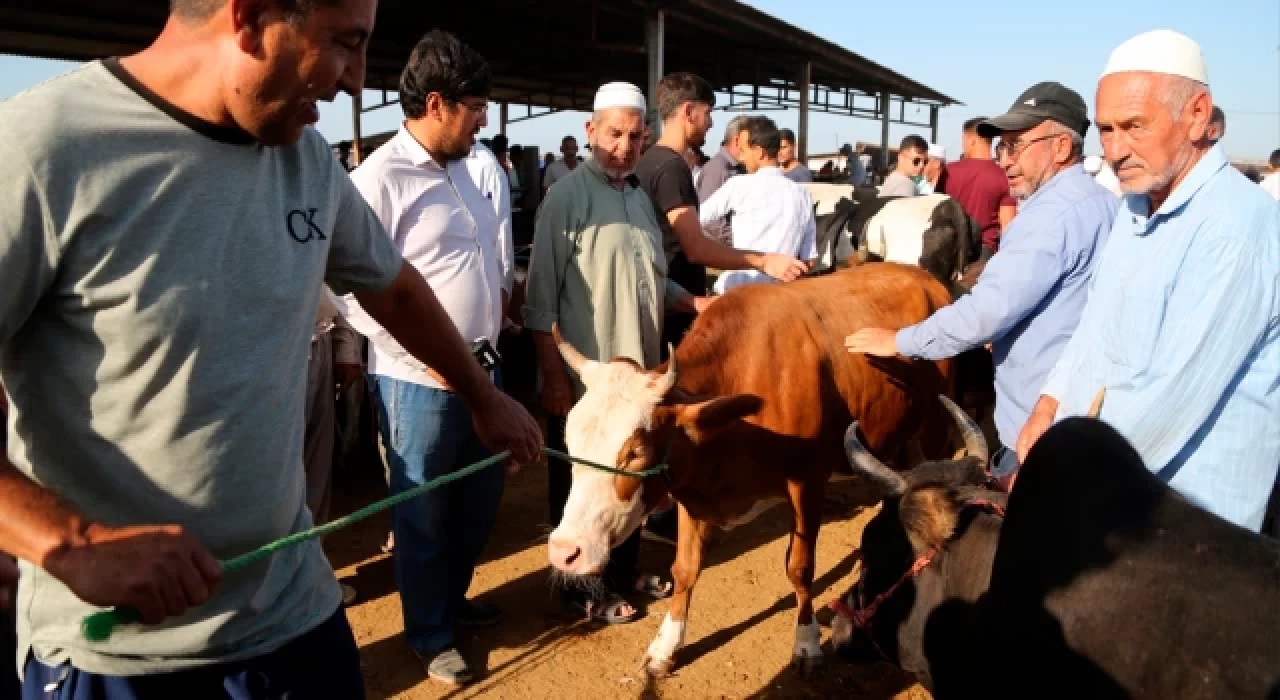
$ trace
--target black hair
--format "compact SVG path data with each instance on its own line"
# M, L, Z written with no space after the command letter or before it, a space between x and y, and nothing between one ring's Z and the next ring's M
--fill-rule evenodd
M439 30L432 30L425 35L414 48L400 77L400 102L407 119L421 118L426 113L426 101L429 94L438 92L446 101L455 102L464 97L477 97L488 98L492 88L492 71L486 60L478 53L449 33Z
M975 117L964 121L962 129L964 133L978 133L977 127L979 123L987 120L987 117Z
M747 132L749 146L760 147L770 159L777 159L781 141L781 135L777 126L770 118L762 116L754 116L748 118L745 122L743 130Z
M929 147L928 142L924 140L920 135L912 134L903 138L899 147L899 152L915 149L922 152L927 153Z
M208 19L226 4L227 0L169 0L170 13L184 20L193 21L202 21ZM344 0L274 0L275 4L281 8L282 12L286 17L295 18L302 17L317 7L324 6L329 7L340 5Z
M1280 149L1275 149L1270 155L1268 163L1271 167L1276 169L1280 169Z
M715 102L714 90L706 80L692 73L678 72L663 77L657 85L654 103L662 120L667 120L686 102L704 103L714 108Z
M796 142L796 137L793 131L788 128L779 129L779 133L781 141L785 141L794 145Z

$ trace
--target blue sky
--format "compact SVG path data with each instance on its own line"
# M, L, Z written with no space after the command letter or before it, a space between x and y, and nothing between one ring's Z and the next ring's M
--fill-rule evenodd
M960 124L970 116L999 114L1024 88L1043 80L1056 80L1080 92L1092 108L1094 86L1110 50L1128 37L1149 29L1168 28L1183 32L1199 42L1206 56L1214 99L1228 114L1228 127L1224 145L1232 157L1264 158L1280 144L1280 0L1110 0L1082 0L1072 3L1009 3L1009 8L980 14L972 3L922 0L913 3L857 2L851 0L751 0L748 4L810 31L966 103L942 111L940 140L953 158L958 151ZM810 152L833 151L839 143L880 139L878 122L815 113L811 118ZM582 135L585 114L567 112L509 126L512 144L537 144L543 151L555 149L564 134ZM71 67L67 63L0 56L0 97L6 97ZM350 105L345 96L323 108L319 128L331 141L351 138ZM364 116L366 134L395 127L402 118L396 106ZM796 127L795 112L769 113L783 126ZM718 111L710 143L717 143L727 115ZM890 133L893 142L917 129L895 126ZM484 137L496 132L498 112L494 106ZM1100 152L1095 130L1087 136L1087 152Z

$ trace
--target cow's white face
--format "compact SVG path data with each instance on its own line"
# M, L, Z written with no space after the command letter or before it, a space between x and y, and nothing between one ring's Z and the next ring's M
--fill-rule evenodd
M605 363L587 360L555 333L561 354L587 389L566 417L566 445L571 456L632 472L640 472L670 460L674 453L694 449L740 419L761 410L762 400L754 395L735 395L694 402L674 389L678 371L674 363L663 373L649 372L624 359ZM602 471L574 463L571 487L561 521L549 537L548 554L551 564L560 571L584 576L602 572L613 548L632 534L640 525L646 513L667 496L666 480L647 486L643 480Z
M587 392L567 415L566 445L570 454L599 464L637 471L656 465L665 458L646 440L653 433L655 412L669 389L667 377L646 372L625 361L605 363L586 361L577 369ZM640 480L609 473L574 463L571 488L561 521L549 538L549 558L556 568L573 574L596 574L602 571L613 547L620 543L638 528L645 514L644 487Z

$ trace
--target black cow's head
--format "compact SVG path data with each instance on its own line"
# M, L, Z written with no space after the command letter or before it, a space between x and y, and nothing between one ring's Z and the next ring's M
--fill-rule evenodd
M870 453L857 436L856 421L845 434L845 452L854 471L878 486L885 500L880 512L865 526L861 545L862 577L833 622L833 645L847 658L873 660L885 659L917 673L927 671L921 648L922 625L929 611L945 601L948 582L943 579L967 563L943 566L953 542L969 530L977 509L969 507L977 503L992 503L1002 509L1006 497L986 489L988 448L980 430L965 412L943 396L942 400L957 423L967 451L963 458L922 463L909 471L895 472ZM976 576L985 583L987 572Z

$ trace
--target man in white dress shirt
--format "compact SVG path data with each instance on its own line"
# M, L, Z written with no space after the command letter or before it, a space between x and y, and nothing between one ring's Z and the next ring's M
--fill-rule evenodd
M431 31L417 44L401 77L401 102L407 119L397 134L351 174L353 180L405 257L427 279L464 339L496 344L511 283L512 238L498 215L505 205L493 198L507 196L500 168L487 151L476 155L475 136L484 125L493 74L484 59L447 32ZM393 514L395 568L408 643L433 679L457 686L473 681L473 673L457 649L453 628L497 623L500 613L495 607L465 599L476 563L491 531L504 486L503 470L491 467L396 507ZM477 440L470 411L437 372L412 358L357 307L347 317L373 343L370 365L392 493L399 493L488 457L490 452Z
M778 163L781 134L775 123L768 117L750 117L739 135L740 160L749 174L729 179L699 207L699 219L704 226L720 220L728 214L733 214L732 248L783 254L808 262L816 258L816 226L812 199L807 190L785 176ZM715 291L721 294L739 284L776 281L763 273L753 270L733 270L722 273L715 285Z

